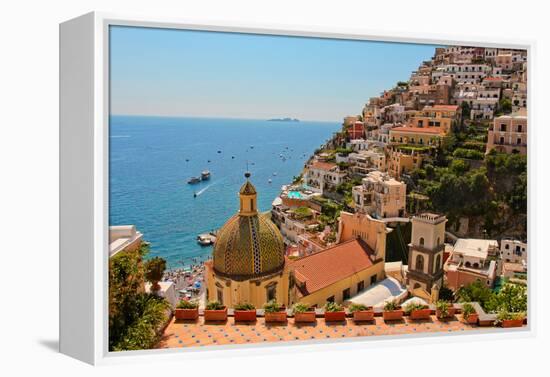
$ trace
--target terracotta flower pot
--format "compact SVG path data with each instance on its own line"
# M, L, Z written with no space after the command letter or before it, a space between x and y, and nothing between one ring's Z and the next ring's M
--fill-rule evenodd
M308 312L298 313L294 313L294 319L296 323L312 323L316 322L316 316L315 311L306 311Z
M176 308L175 311L175 316L176 320L195 320L198 318L199 314L198 308L192 309L180 309Z
M524 319L511 319L509 320L502 320L501 325L503 328L522 327Z
M396 310L390 310L388 311L384 310L383 313L383 318L385 321L400 320L403 318L403 311L402 309L398 309Z
M207 321L226 321L227 319L227 307L224 307L224 309L218 310L204 310L204 320Z
M278 312L265 312L265 322L268 323L286 322L287 320L287 315L286 310L282 310Z
M423 320L430 319L431 313L431 309L427 308L423 309L419 309L413 310L410 313L410 319L415 320Z
M465 322L469 324L477 324L478 320L479 317L477 313L472 313L465 317L464 318Z
M345 311L341 310L343 311L331 312L325 311L324 315L326 323L327 322L341 322L345 321L346 317Z
M372 310L361 310L353 312L353 317L354 321L360 322L361 321L370 321L374 320L374 311Z
M252 322L256 321L256 310L254 309L252 310L235 310L234 313L234 318L236 322Z

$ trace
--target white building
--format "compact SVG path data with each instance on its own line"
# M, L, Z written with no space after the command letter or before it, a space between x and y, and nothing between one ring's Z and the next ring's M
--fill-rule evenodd
M124 250L135 250L140 247L143 237L142 233L138 231L134 225L123 225L119 226L109 226L109 257L112 257L118 253Z
M314 192L323 193L327 190L331 190L343 182L346 176L345 172L340 171L338 165L334 163L321 161L314 161L306 166L304 176L305 181L307 186Z
M522 242L518 240L504 239L501 241L500 252L501 258L503 262L518 263L527 262L527 243Z

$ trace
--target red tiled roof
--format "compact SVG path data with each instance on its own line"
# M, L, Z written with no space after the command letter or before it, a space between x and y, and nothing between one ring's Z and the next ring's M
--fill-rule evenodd
M316 161L311 164L311 168L323 170L330 170L336 167L337 165L334 163L325 162L319 161Z
M484 78L484 81L500 81L504 80L500 77L488 77Z
M456 111L458 110L458 106L456 105L434 105L432 106L428 106L424 107L424 110L428 109L439 110Z
M398 127L396 128L390 129L390 133L395 131L400 132L420 133L431 134L441 134L442 132L439 127L432 127L428 128L422 127Z
M349 277L374 265L374 252L362 239L353 239L327 249L292 261L292 267L294 271L295 278L306 286L301 290L304 295L310 294L348 277Z

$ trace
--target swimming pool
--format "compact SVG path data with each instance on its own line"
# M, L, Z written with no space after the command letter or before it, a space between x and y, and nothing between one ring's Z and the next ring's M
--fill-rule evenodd
M302 199L303 197L301 192L297 191L289 191L287 195L289 199Z

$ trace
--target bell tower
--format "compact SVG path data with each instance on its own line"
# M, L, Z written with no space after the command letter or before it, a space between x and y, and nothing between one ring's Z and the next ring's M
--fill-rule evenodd
M241 188L239 194L240 199L239 216L254 216L258 214L257 209L257 193L255 188L253 184L249 180L251 175L248 171L245 173L246 181Z
M420 288L430 294L434 286L441 287L443 283L443 254L445 247L444 243L445 235L445 225L447 221L446 216L430 213L423 213L412 218L412 229L411 242L409 245L407 287L410 292Z

